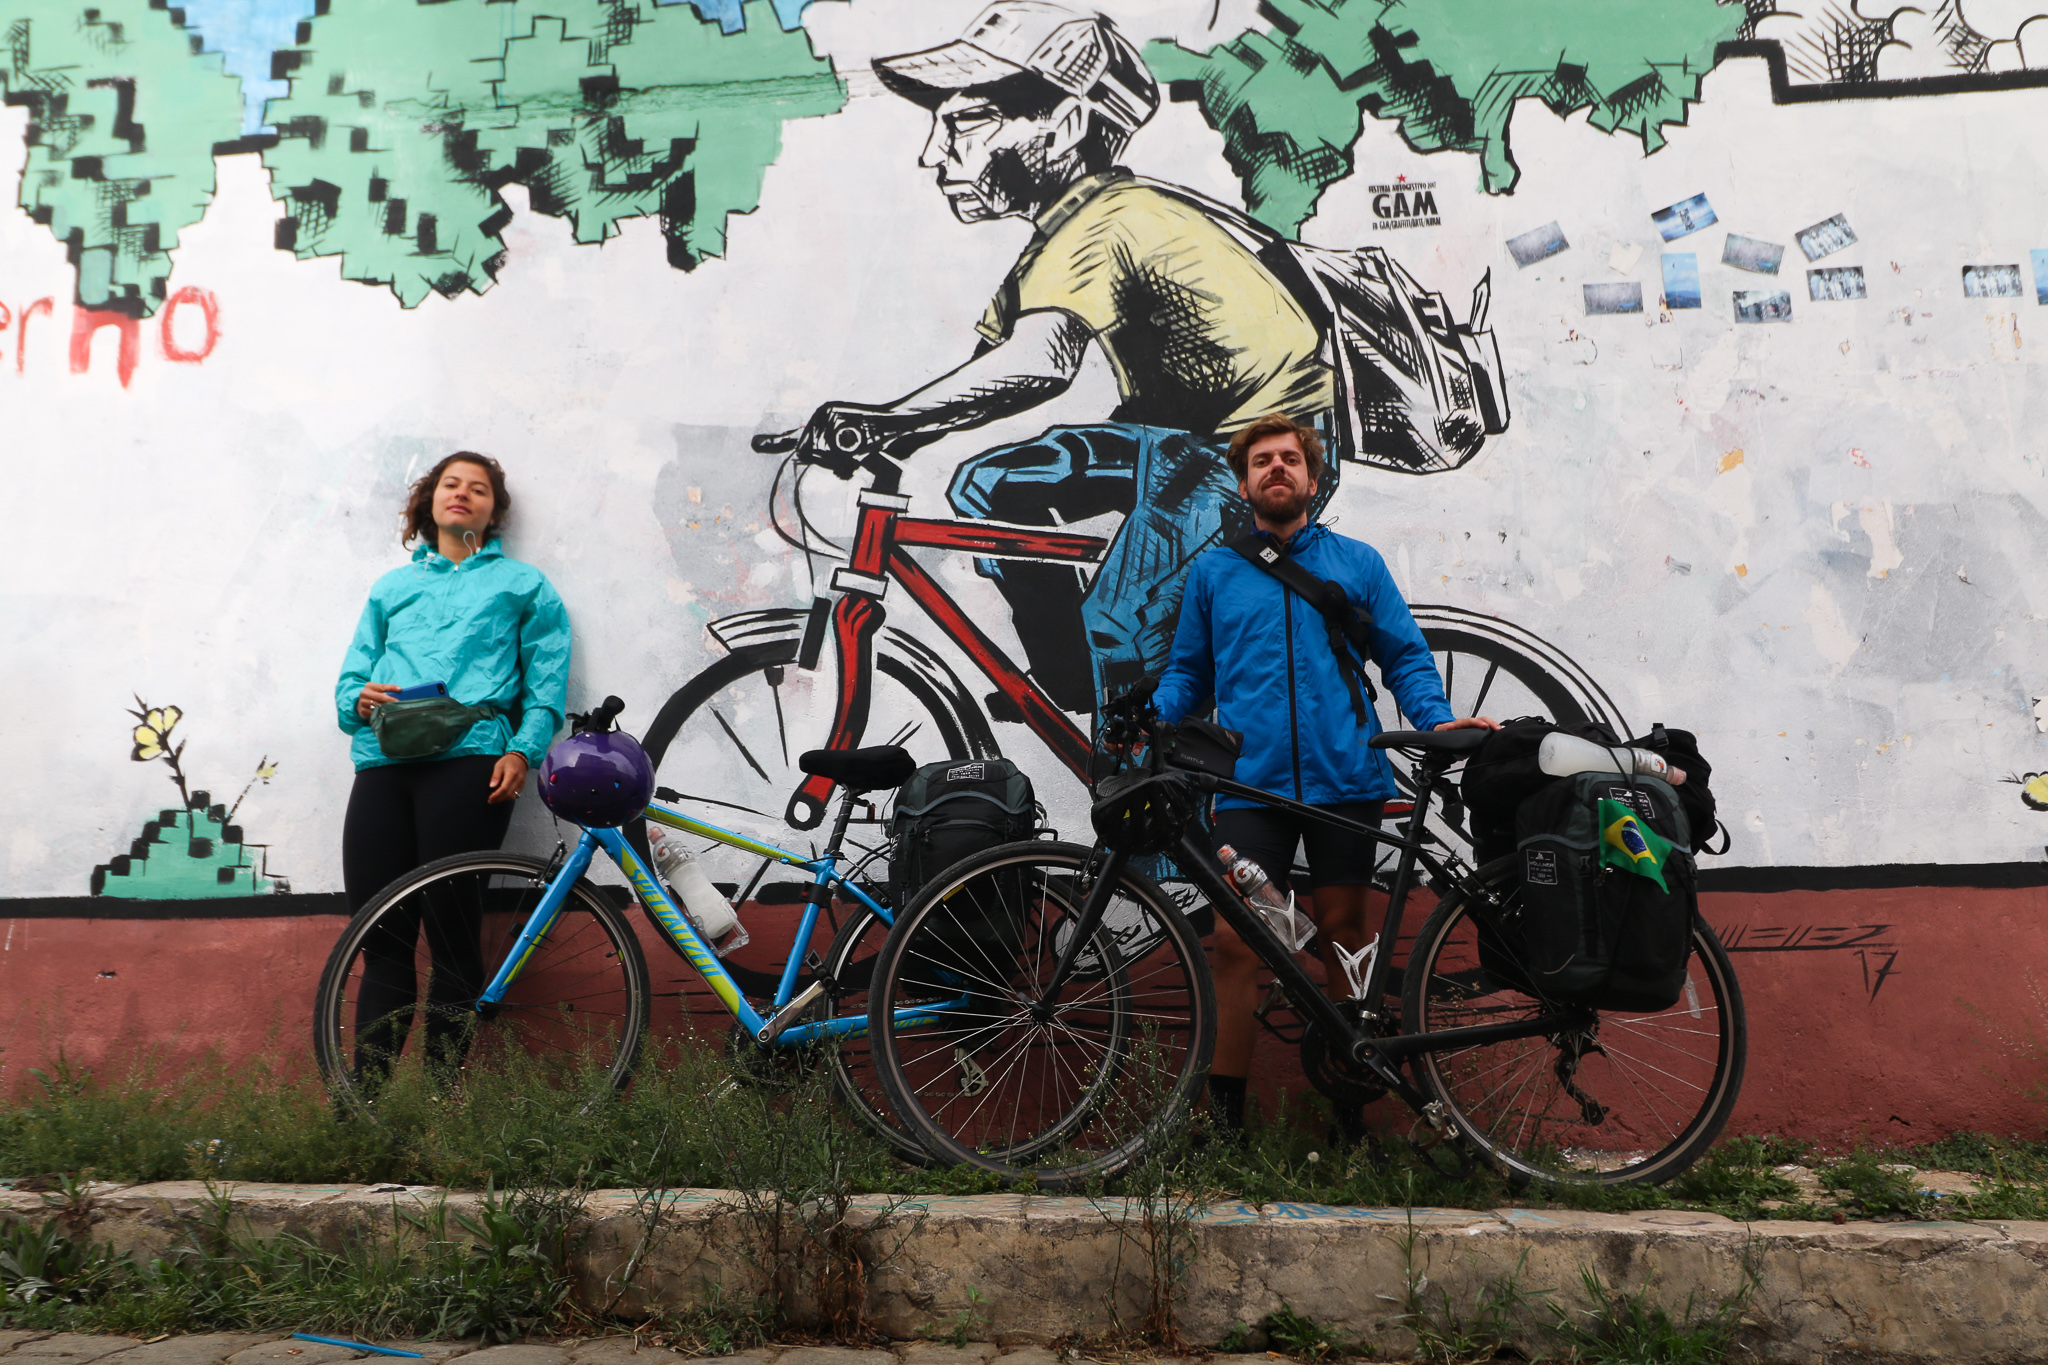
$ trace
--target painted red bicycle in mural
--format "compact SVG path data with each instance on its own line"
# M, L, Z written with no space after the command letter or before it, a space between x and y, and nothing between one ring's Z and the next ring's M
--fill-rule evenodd
M795 767L804 750L884 743L903 745L921 762L1000 755L997 724L1018 724L1084 784L1090 779L1092 717L1063 710L946 585L966 563L924 562L917 551L947 551L976 558L1096 567L1116 538L969 519L917 517L902 487L902 466L855 430L846 437L841 461L790 450L777 477L777 525L785 540L817 558L812 579L830 589L805 607L740 612L710 623L709 634L727 654L670 695L643 736L663 783L681 793L677 807L711 820L745 815L770 827L815 828L829 793ZM1627 725L1610 695L1564 652L1508 621L1454 607L1413 605L1458 714L1546 714L1559 721L1600 720L1625 733ZM845 545L826 538L803 510L802 480L810 468L829 462L866 480L855 496L854 533ZM1431 823L1454 853L1469 845L1460 805L1453 804ZM749 885L754 868L717 865L721 850L708 849L714 880ZM925 639L900 625L904 596L937 630ZM979 698L963 679L958 662L982 674L992 689ZM1391 698L1382 698L1383 724L1398 723ZM790 447L765 437L756 446L775 454ZM1412 795L1413 775L1398 771Z

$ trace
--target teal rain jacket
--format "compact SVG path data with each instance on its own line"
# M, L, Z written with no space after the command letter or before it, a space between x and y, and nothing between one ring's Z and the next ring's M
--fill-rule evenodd
M560 597L539 569L505 556L495 538L458 565L423 544L414 550L411 563L384 574L374 584L345 659L335 693L339 728L352 736L351 755L358 771L388 764L371 727L356 715L361 688L372 681L406 687L445 682L451 697L470 706L491 701L508 714L479 720L442 758L521 752L537 769L564 717L571 647L569 620Z
M1236 780L1312 805L1386 800L1398 793L1385 753L1366 746L1382 728L1369 708L1365 726L1359 726L1321 614L1271 576L1225 546L1197 558L1184 593L1170 658L1154 699L1161 718L1177 722L1205 697L1216 696L1218 723L1245 736ZM1422 730L1453 719L1432 654L1380 556L1371 546L1310 524L1280 547L1316 577L1336 582L1372 615L1371 637L1377 669L1411 724ZM1218 808L1253 806L1241 798L1218 797Z

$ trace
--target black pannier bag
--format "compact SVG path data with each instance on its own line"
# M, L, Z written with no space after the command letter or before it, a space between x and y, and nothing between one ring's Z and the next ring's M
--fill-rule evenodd
M1605 725L1590 721L1561 726L1544 717L1523 717L1505 721L1466 762L1461 780L1461 793L1474 843L1475 864L1483 865L1514 851L1516 815L1523 802L1558 779L1541 771L1537 756L1543 737L1558 731L1601 744L1619 746L1619 741Z
M1555 731L1616 748L1643 748L1658 754L1686 775L1686 781L1674 789L1690 823L1690 851L1724 852L1727 848L1709 849L1717 828L1716 804L1710 785L1712 770L1692 732L1656 724L1647 736L1623 741L1600 722L1586 721L1560 725L1540 716L1507 720L1464 765L1460 792L1469 817L1477 865L1486 863L1513 851L1516 814L1523 801L1556 780L1538 767L1538 751L1544 737Z
M1481 966L1498 984L1558 1003L1612 1011L1655 1012L1675 1005L1684 990L1697 906L1691 827L1683 804L1672 786L1657 777L1583 773L1555 779L1520 803L1513 822L1520 887L1501 915L1480 912L1478 930ZM1671 843L1661 868L1668 891L1647 876L1602 861L1604 830L1598 803L1605 799L1631 811L1638 822Z
M894 844L890 872L891 897L899 914L907 909L926 884L951 864L997 845L1033 837L1040 813L1029 778L1008 758L941 761L921 767L897 792L890 829ZM915 990L958 991L962 978L982 982L1004 970L1022 946L1023 869L988 876L960 890L945 909L932 915L914 940L905 980Z

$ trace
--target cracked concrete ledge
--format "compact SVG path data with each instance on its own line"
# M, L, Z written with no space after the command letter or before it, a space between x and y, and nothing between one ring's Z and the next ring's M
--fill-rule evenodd
M2048 1360L2048 1222L1736 1223L1716 1215L1669 1210L1630 1214L1519 1210L1381 1209L1227 1203L1212 1206L1193 1228L1193 1254L1178 1306L1188 1340L1215 1343L1236 1323L1256 1323L1281 1306L1361 1338L1385 1355L1405 1355L1413 1339L1396 1323L1410 1266L1429 1277L1429 1299L1469 1314L1484 1289L1504 1276L1566 1308L1583 1307L1582 1272L1589 1267L1615 1287L1643 1291L1673 1311L1722 1302L1739 1292L1747 1263L1757 1277L1739 1341L1753 1360L1773 1362L2011 1362ZM1129 1321L1142 1314L1146 1254L1135 1214L1080 1198L995 1195L856 1200L872 1322L898 1341L971 1312L982 1337L1011 1346L1106 1331L1113 1291ZM701 1301L715 1285L750 1293L754 1278L738 1196L721 1190L679 1190L649 1193L606 1189L589 1197L579 1271L588 1300L612 1300L625 1267L649 1236L621 1310L680 1308ZM246 1185L227 1187L237 1223L259 1237L291 1232L330 1247L351 1238L391 1235L401 1210L473 1206L479 1197L425 1187ZM127 1252L160 1252L207 1215L216 1195L198 1181L94 1189L91 1235ZM44 1216L50 1206L36 1194L0 1191L0 1216ZM1531 1323L1549 1320L1539 1303Z

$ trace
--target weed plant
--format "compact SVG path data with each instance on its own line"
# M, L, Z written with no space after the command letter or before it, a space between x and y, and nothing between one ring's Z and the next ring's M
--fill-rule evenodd
M891 1164L879 1142L857 1129L832 1105L830 1072L821 1057L778 1059L778 1065L737 1067L706 1103L685 1114L670 1114L662 1140L679 1139L687 1125L694 1143L708 1143L744 1231L741 1241L753 1266L752 1313L762 1320L845 1341L875 1338L864 1313L871 1274L893 1260L916 1226L917 1217L901 1194L859 1201L861 1193L890 1182Z
M653 1336L660 1342L688 1355L726 1356L761 1345L775 1337L781 1329L780 1315L772 1303L754 1296L728 1298L722 1286L711 1286L703 1303L662 1317Z
M1119 1345L1147 1345L1178 1353L1186 1351L1178 1320L1178 1294L1196 1252L1195 1223L1223 1193L1231 1142L1203 1104L1161 1125L1113 1187L1103 1182L1090 1192L1091 1202L1118 1239L1105 1296L1112 1335ZM1172 1072L1159 1055L1156 1040L1148 1035L1135 1046L1129 1069L1134 1076L1151 1079L1152 1085L1119 1096L1113 1120L1119 1129L1132 1132L1171 1109Z
M1758 1278L1753 1258L1745 1256L1741 1283L1734 1296L1702 1306L1697 1295L1689 1292L1683 1312L1675 1317L1642 1289L1622 1290L1607 1283L1589 1266L1581 1270L1586 1306L1573 1311L1553 1302L1548 1305L1554 1318L1549 1331L1569 1359L1582 1365L1720 1365L1729 1358Z
M575 1202L560 1191L487 1193L473 1214L435 1205L419 1213L401 1212L397 1235L388 1241L365 1241L336 1252L290 1234L263 1241L235 1228L231 1202L223 1193L169 1252L144 1260L119 1256L66 1230L61 1214L0 1224L0 1326L152 1336L172 1332L290 1328L396 1337L471 1337L503 1342L561 1323L569 1312L569 1228Z
M971 1341L986 1340L990 1321L986 1311L989 1302L977 1286L971 1284L967 1287L968 1305L943 1320L929 1324L918 1332L925 1340L964 1349Z
M1409 1331L1414 1338L1416 1357L1433 1365L1466 1365L1470 1362L1489 1361L1506 1352L1527 1327L1533 1315L1530 1307L1549 1292L1528 1290L1522 1283L1528 1253L1524 1251L1512 1270L1489 1279L1475 1300L1467 1304L1454 1299L1441 1284L1433 1284L1418 1256L1420 1237L1411 1217L1402 1237L1403 1291L1400 1297L1380 1295L1397 1303L1398 1311L1388 1321Z
M1904 1172L1888 1169L1876 1153L1863 1149L1835 1163L1822 1165L1817 1173L1823 1187L1836 1191L1856 1210L1866 1216L1920 1216L1925 1212L1930 1201Z
M1666 1186L1670 1196L1721 1211L1741 1222L1786 1216L1786 1207L1803 1202L1799 1187L1777 1172L1777 1167L1799 1159L1805 1148L1773 1138L1741 1137L1727 1141ZM1772 1200L1781 1207L1766 1210L1763 1202Z
M451 1086L403 1065L378 1097L370 1120L339 1113L308 1066L274 1056L173 1065L164 1054L139 1046L93 1066L69 1059L27 1074L11 1096L0 1097L0 1179L147 1181L196 1178L225 1182L398 1183L464 1189L525 1189L548 1185L633 1188L732 1187L740 1169L760 1171L766 1189L797 1160L769 1113L831 1112L820 1088L792 1092L788 1085L823 1073L801 1058L757 1076L731 1106L706 1103L732 1076L724 1057L699 1045L673 1041L647 1054L630 1089L613 1095L599 1067L519 1056L490 1071L466 1072ZM1831 1217L1834 1201L1808 1203L1774 1168L1788 1162L1817 1163L1806 1145L1770 1137L1731 1138L1668 1186L1517 1191L1485 1168L1452 1174L1396 1137L1348 1150L1330 1143L1327 1106L1312 1094L1260 1115L1255 1105L1243 1142L1221 1144L1203 1157L1201 1183L1213 1196L1252 1203L1454 1207L1557 1206L1616 1212L1676 1206L1705 1209L1740 1220ZM1855 1216L1877 1216L2048 1217L2048 1144L1962 1133L1930 1146L1854 1154L1821 1165L1824 1181ZM830 1135L813 1125L812 1153L829 1149L834 1196L976 1194L1002 1190L1001 1179L976 1170L910 1168L850 1123L828 1120ZM1891 1160L1984 1176L1983 1189L1934 1204L1920 1196L1911 1178L1878 1169ZM1100 1192L1120 1198L1160 1189L1161 1167L1144 1163Z
M1297 1312L1284 1299L1279 1308L1265 1320L1265 1334L1271 1350L1303 1361L1320 1362L1336 1356L1356 1353L1357 1344L1353 1338Z

